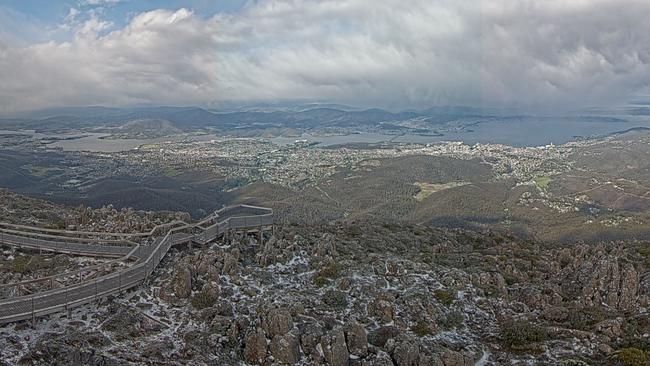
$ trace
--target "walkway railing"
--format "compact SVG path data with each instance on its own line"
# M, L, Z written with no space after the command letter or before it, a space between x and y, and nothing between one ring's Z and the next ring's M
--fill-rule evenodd
M150 245L142 245L135 247L95 244L69 243L64 241L48 242L47 240L24 237L18 240L13 233L7 241L4 233L0 241L4 244L35 248L42 248L53 251L84 254L82 246L87 245L88 254L94 254L103 252L112 254L120 248L128 249L126 254L141 258L136 264L107 275L83 281L73 285L50 290L27 296L22 296L0 301L0 324L15 321L28 319L70 309L137 286L149 277L172 246L190 242L204 244L216 239L228 230L259 228L273 224L273 213L271 209L246 205L240 205L222 209L196 224L186 224L170 228L163 237L159 237ZM150 233L157 232L155 227ZM98 249L103 246L109 249Z

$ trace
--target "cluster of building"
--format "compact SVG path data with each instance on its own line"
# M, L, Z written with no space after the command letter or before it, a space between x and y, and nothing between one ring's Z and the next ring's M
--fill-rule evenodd
M446 142L431 144L390 144L365 147L329 147L323 148L301 141L287 145L277 145L267 139L255 138L239 138L197 142L180 142L151 145L124 152L109 154L118 170L123 169L127 173L151 175L189 170L208 171L228 178L248 182L261 181L299 189L344 169L354 169L369 160L373 160L416 155L449 157L461 159L478 159L492 166L496 179L512 178L521 183L529 182L539 175L551 176L567 170L570 164L568 157L577 146L572 145L533 147L516 147L494 144L477 144L472 146L459 142Z

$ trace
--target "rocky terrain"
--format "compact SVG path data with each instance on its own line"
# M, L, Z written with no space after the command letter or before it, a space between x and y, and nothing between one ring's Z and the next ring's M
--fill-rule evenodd
M7 190L0 189L0 222L57 229L118 233L127 233L146 232L158 225L176 220L189 221L190 217L187 213L163 211L145 211L128 208L116 209L111 205L106 206L96 209L82 205L74 208L16 194Z
M241 364L368 365L437 365L441 366L522 364L551 365L648 365L649 359L650 319L646 313L650 292L650 282L646 277L650 255L645 242L619 242L588 246L577 243L561 246L522 240L504 232L453 230L418 225L378 224L343 222L325 225L277 227L259 243L256 235L240 235L208 247L170 251L154 277L136 291L73 311L71 318L62 314L39 320L34 330L23 322L0 328L0 357L7 364L89 364L93 365L158 364L237 365Z

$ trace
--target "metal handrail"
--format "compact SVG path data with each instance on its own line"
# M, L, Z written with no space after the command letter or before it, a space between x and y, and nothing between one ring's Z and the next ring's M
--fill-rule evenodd
M226 214L241 208L261 212L256 215L233 216L217 222L205 228L201 227L196 224L187 224L169 229L162 239L158 240L152 245L138 247L150 249L148 255L140 260L134 265L107 275L87 280L65 287L44 291L37 294L17 297L8 300L0 301L0 324L14 321L27 319L63 310L97 300L103 297L137 286L152 274L171 246L190 241L196 241L204 243L214 240L226 230L267 226L273 224L273 211L267 208L245 205L222 208L210 217L198 223L204 223L208 220L217 220L221 214ZM201 231L197 234L180 235L181 232L189 230L193 231L197 230ZM127 256L134 254L134 248Z
M134 253L141 247L138 243L131 251L121 258L116 259L103 263L87 267L82 268L78 270L67 272L59 273L52 275L35 279L12 283L0 284L0 289L8 288L31 284L35 283L51 281L57 278L64 277L73 277L80 276L82 273L107 267L117 263L122 263L127 261L133 257L138 258L138 260L142 260Z

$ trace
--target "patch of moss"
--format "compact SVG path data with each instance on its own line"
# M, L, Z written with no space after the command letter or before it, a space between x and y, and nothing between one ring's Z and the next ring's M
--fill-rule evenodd
M30 258L26 256L20 256L13 259L12 264L12 268L13 272L23 274L27 273L30 260Z
M616 352L616 356L621 363L625 366L645 366L650 365L650 352L645 351L635 348L624 348Z
M542 342L550 338L546 329L542 327L527 321L510 321L501 325L500 336L501 342L505 345L511 348L518 348L527 347L534 343Z
M12 262L12 270L16 273L22 274L31 273L47 265L42 256L36 255L31 256L19 256L15 258Z
M66 229L66 224L64 220L60 219L57 219L51 223L44 226L45 228L52 229L56 229L61 230Z
M313 281L314 285L319 286L317 287L322 287L328 284L329 282L329 280L328 279L324 277L319 275L319 276L314 277Z
M400 227L398 224L392 223L384 223L382 226L386 229L390 231L395 231L401 228Z
M428 323L422 320L419 320L411 329L418 337L422 337L433 334L431 327Z
M326 278L331 278L329 279L337 278L340 274L341 269L338 263L332 261L325 266L320 269L318 276L320 276Z
M650 267L650 247L644 245L636 248L638 252L643 258L645 261L645 265L649 267Z
M193 307L197 309L204 309L213 306L217 300L218 296L216 292L212 289L207 288L198 293L194 295L191 301Z
M334 308L343 308L347 306L348 302L347 295L345 292L334 290L329 290L323 294L322 300L325 304Z
M413 231L414 235L417 236L425 236L426 234L426 233L423 229L419 228L415 228Z
M579 309L575 309L569 313L569 324L573 329L588 330L594 325L608 318L608 313L603 307L597 306Z
M445 316L438 320L438 325L444 330L453 330L459 328L463 324L464 318L463 314L458 311L451 311L445 315Z
M505 281L508 286L511 286L517 283L518 282L518 278L510 274L507 273L503 275Z
M456 293L451 291L440 289L434 291L434 297L441 303L447 306L451 305L456 298Z
M361 236L363 232L362 231L360 227L356 226L350 226L348 230L348 234L353 237L357 237Z

